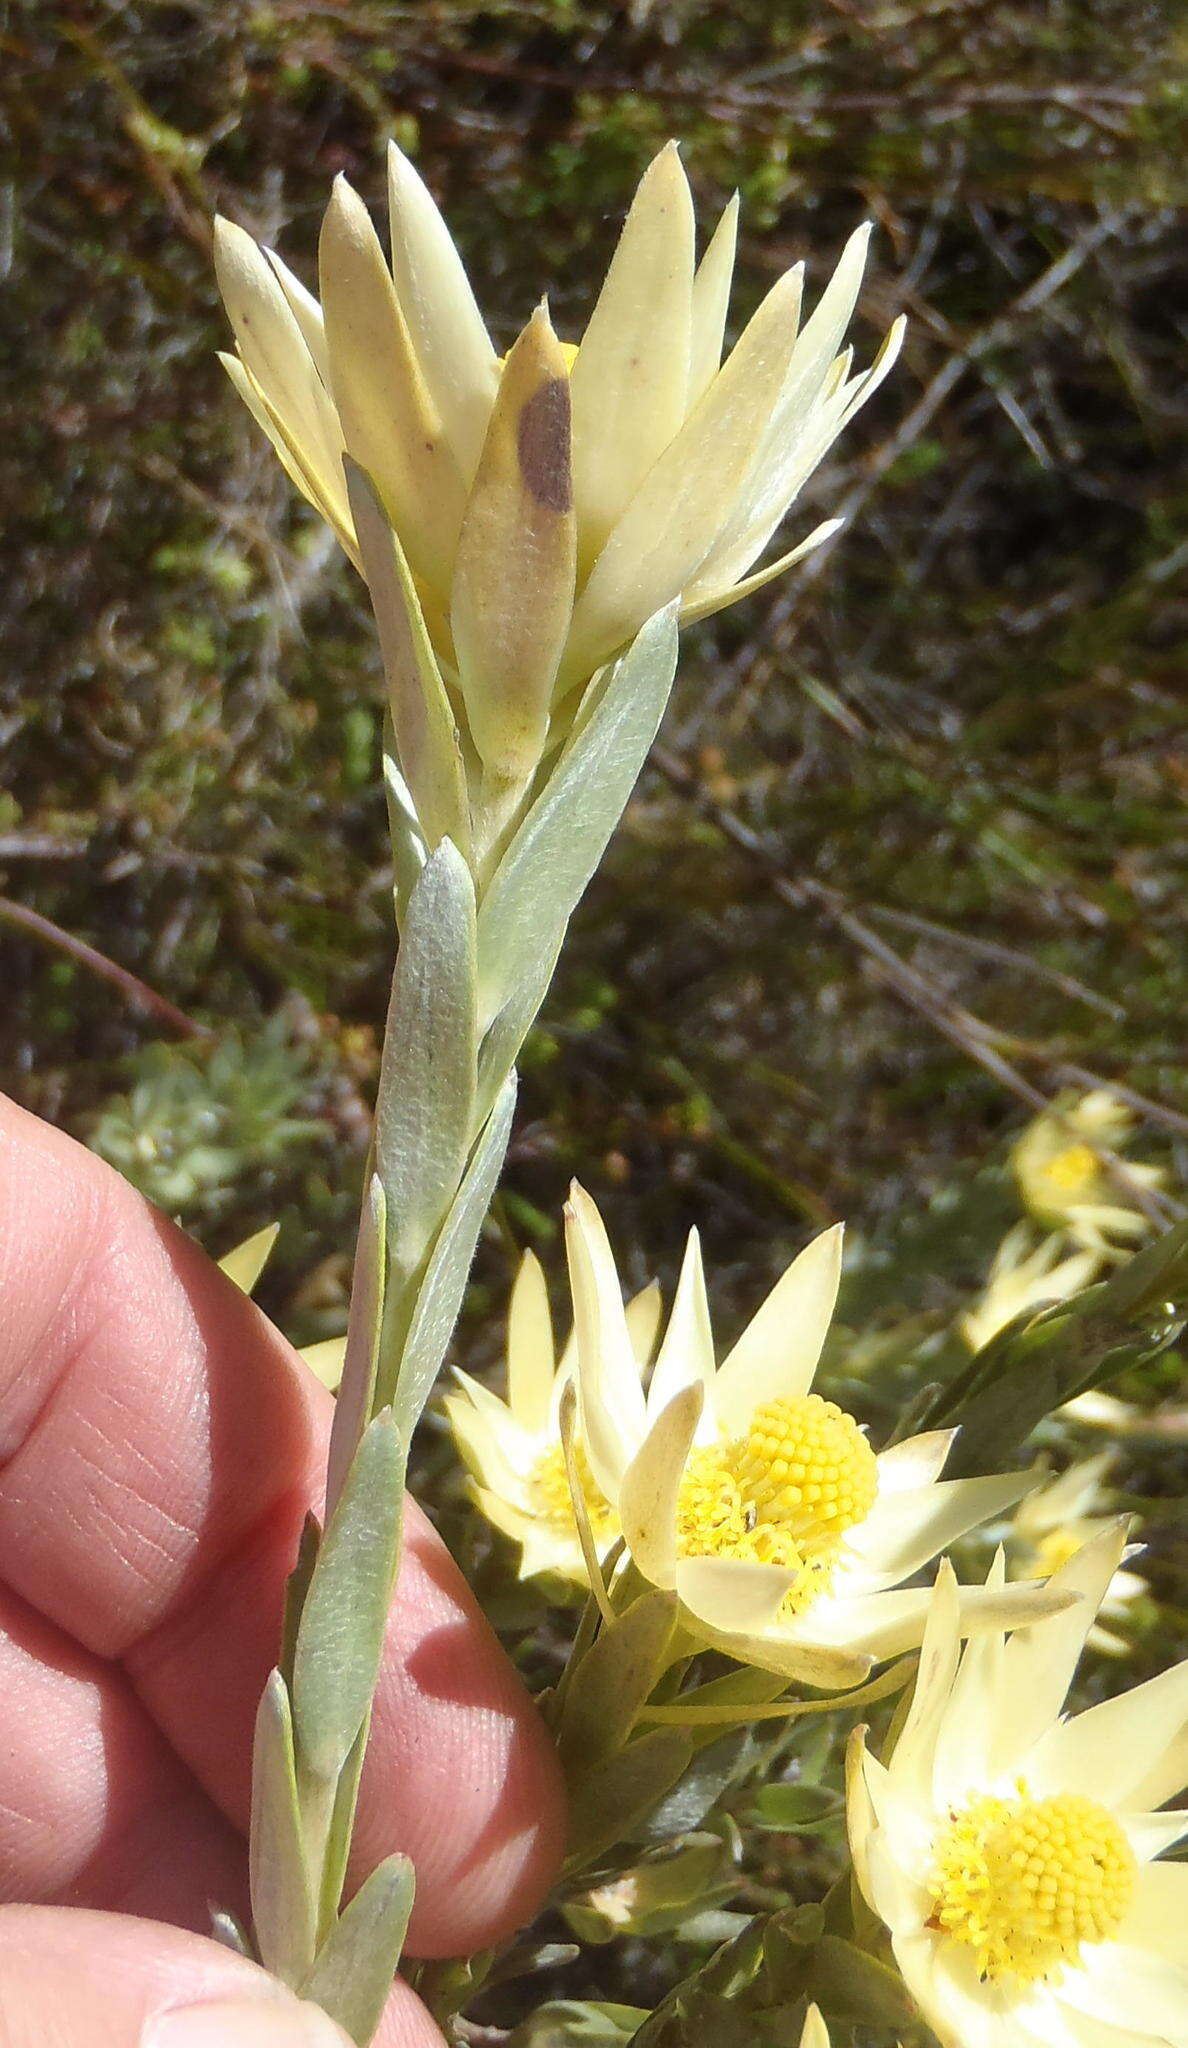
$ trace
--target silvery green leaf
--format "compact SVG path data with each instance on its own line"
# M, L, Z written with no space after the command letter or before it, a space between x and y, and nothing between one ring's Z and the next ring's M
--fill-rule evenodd
M405 1450L395 1418L387 1408L372 1420L361 1438L332 1517L325 1532L304 1605L294 1657L293 1706L297 1746L302 1769L333 1782L348 1758L371 1703L398 1558Z
M406 1436L410 1436L433 1386L457 1318L481 1226L488 1208L508 1144L516 1093L515 1076L509 1076L475 1146L474 1153L433 1250L420 1289L399 1364L398 1379L392 1394L394 1411Z
M575 1671L567 1692L558 1735L558 1747L567 1775L578 1785L591 1768L621 1749L630 1736L637 1715L664 1670L676 1625L677 1595L651 1587L639 1595L624 1612L605 1625Z
M318 1903L319 1925L324 1927L337 1915L346 1878L362 1771L370 1730L371 1714L369 1709L335 1784L332 1811L322 1854Z
M386 1200L382 1182L373 1170L369 1177L361 1212L353 1270L346 1347L341 1384L332 1427L327 1480L327 1512L332 1513L358 1440L373 1410L385 1289L386 1249Z
M258 1961L250 1935L235 1915L224 1908L215 1908L211 1910L210 1938L220 1945L250 1961Z
M707 1986L700 1974L670 1995L634 2036L631 2048L680 2048L757 2048L798 2048L800 2028L774 2035L768 2026L758 2035L755 2014Z
M455 722L406 559L370 477L348 456L344 460L348 493L366 579L372 602L388 688L390 712L400 767L423 836L430 850L447 837L465 853L469 847L469 815L465 771Z
M1157 1357L1179 1338L1188 1308L1188 1221L1182 1221L1125 1261L1110 1276L1070 1299L1017 1317L996 1335L942 1391L922 1423L927 1429L957 1425L960 1431L946 1466L946 1477L965 1477L1004 1466L1043 1417L1075 1397Z
M806 1989L809 1997L820 2006L827 2017L844 2025L859 2025L898 2032L912 2025L916 2014L899 1972L874 1956L833 1935L824 1933L812 1949Z
M299 1989L302 1997L322 2007L361 2048L366 2048L377 2028L400 1958L414 1895L414 1872L409 1858L393 1854L373 1870L340 1916Z
M689 1730L694 1753L687 1769L648 1815L638 1839L649 1842L665 1842L701 1827L729 1787L747 1775L762 1757L765 1745L750 1728L744 1726L717 1733L717 1739L710 1744L697 1743L698 1730Z
M582 1940L603 1944L630 1934L645 1939L680 1928L694 1912L702 1912L728 1898L737 1887L738 1879L726 1843L716 1834L690 1835L679 1847L621 1873L630 1882L604 1893L601 1887L581 1898L561 1904L564 1918ZM737 1923L726 1932L737 1932Z
M571 1790L568 1868L576 1870L616 1843L634 1839L639 1826L688 1765L693 1750L687 1732L670 1726L651 1729L584 1775Z
M790 1908L769 1917L763 1922L764 2002L782 2005L807 2001L816 1950L824 1931L824 1912L816 1903Z
M252 1782L253 1794L249 1850L250 1886L254 1931L263 1964L286 1983L297 1984L309 1967L315 1943L315 1909L306 1860L296 1779L292 1714L288 1690L279 1669L272 1671L262 1696L255 1723Z
M744 1666L730 1671L713 1680L679 1694L679 1702L682 1706L701 1707L738 1707L739 1725L747 1725L747 1707L773 1702L784 1690L788 1682L783 1676ZM728 1723L706 1724L689 1728L695 1750L709 1747L717 1743Z
M531 1936L505 1949L491 1965L483 1980L484 1991L516 1980L531 1973L567 1967L579 1958L580 1946L573 1942L532 1940Z
M389 729L384 737L383 776L393 861L393 888L397 925L402 925L411 895L428 856L413 802L394 755L394 739Z
M487 1035L483 1048L480 1099L493 1090L514 1061L545 996L568 922L626 805L652 743L671 688L676 659L676 616L671 608L651 618L613 669L586 721L555 768L501 860L479 910L478 937L480 1027Z
M311 1509L306 1513L299 1541L297 1556L285 1586L278 1667L287 1685L291 1685L293 1662L301 1617L317 1557L321 1539L321 1525Z
M558 2000L544 2005L518 2025L506 2043L506 2048L625 2048L647 2015L647 2009L593 2001Z
M475 908L473 882L463 858L448 840L429 857L410 898L399 946L387 1022L375 1120L375 1164L385 1190L389 1259L401 1276L415 1271L464 1173L472 1137L476 1054L475 995Z
M760 1786L756 1789L748 1818L751 1824L770 1832L804 1834L816 1831L844 1814L844 1803L837 1792L823 1785L782 1782Z

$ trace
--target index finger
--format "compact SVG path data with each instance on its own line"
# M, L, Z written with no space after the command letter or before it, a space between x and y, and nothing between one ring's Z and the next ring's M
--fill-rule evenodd
M211 1795L241 1827L247 1824L251 1727L265 1677L276 1656L284 1585L306 1509L319 1503L332 1402L269 1323L191 1242L91 1153L9 1103L0 1107L0 1569L13 1590L95 1652L121 1662L141 1700ZM439 1539L412 1506L364 1782L358 1846L367 1865L395 1847L412 1855L419 1881L411 1944L421 1954L468 1952L508 1931L534 1908L560 1857L561 1806L555 1757L531 1705Z

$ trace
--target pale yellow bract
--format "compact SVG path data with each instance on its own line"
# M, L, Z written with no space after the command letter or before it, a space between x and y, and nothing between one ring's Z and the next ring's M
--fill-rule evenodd
M1015 1504L1034 1479L1020 1473L947 1481L940 1478L955 1432L941 1431L910 1438L877 1455L852 1417L811 1389L836 1297L842 1252L840 1227L821 1234L793 1262L720 1367L716 1365L709 1307L695 1232L646 1392L628 1328L613 1256L594 1202L575 1185L566 1214L584 1442L594 1480L615 1511L634 1564L650 1584L678 1593L688 1634L744 1662L831 1690L861 1682L875 1663L919 1643L930 1591L906 1583L951 1542ZM1060 1604L1061 1597L1030 1585L962 1589L964 1627L1002 1627Z
M1126 1160L1123 1174L1111 1173L1106 1155L1118 1154L1134 1134L1135 1117L1109 1090L1096 1089L1082 1096L1061 1096L1027 1126L1011 1150L1010 1162L1022 1201L1031 1215L1046 1228L1063 1230L1076 1245L1103 1256L1150 1233L1154 1226L1138 1202L1141 1192L1156 1192L1166 1185L1167 1176L1161 1168Z
M520 784L570 727L583 684L656 613L678 599L683 618L700 619L768 581L835 529L828 521L773 563L754 566L827 449L891 368L903 331L897 320L868 370L854 374L843 337L858 299L869 229L855 231L811 316L800 326L802 265L779 277L722 361L739 208L731 201L699 262L695 261L693 201L676 146L670 143L644 173L586 328L576 347L559 342L542 305L503 359L492 344L452 238L418 172L393 143L389 155L390 265L360 198L339 178L320 235L320 304L279 259L230 222L217 223L217 272L238 348L225 367L300 491L319 509L358 566L368 553L343 465L348 455L369 478L413 577L429 635L467 741L489 778Z
M1049 1578L1083 1546L1115 1523L1103 1510L1102 1487L1114 1454L1107 1450L1073 1464L1028 1495L1017 1507L1012 1522L1012 1565L1018 1576ZM1148 1591L1145 1579L1122 1565L1115 1573L1100 1602L1099 1617L1087 1635L1088 1647L1108 1656L1124 1656L1132 1647L1126 1638L1104 1624L1124 1619L1135 1601Z
M1035 1241L1030 1225L1022 1221L1009 1232L996 1251L984 1292L959 1320L960 1334L974 1353L984 1348L1008 1323L1024 1313L1071 1297L1090 1285L1102 1269L1102 1257L1096 1248L1067 1251L1066 1242L1058 1233Z
M1007 1638L1000 1630L981 1634L961 1650L958 1590L949 1567L942 1567L928 1618L912 1705L887 1762L880 1762L855 1735L848 1768L848 1820L855 1870L867 1901L888 1927L899 1970L928 2024L947 2048L1181 2048L1188 2042L1188 1866L1158 1860L1188 1834L1188 1809L1158 1810L1188 1779L1188 1662L1066 1721L1060 1715L1088 1630L1123 1555L1125 1530L1107 1527L1063 1567L1053 1583L1078 1598L1067 1610ZM988 1583L1002 1586L1001 1557Z
M574 1375L575 1351L572 1335L557 1356L544 1274L530 1251L523 1256L512 1294L508 1318L506 1402L462 1370L455 1373L458 1388L443 1403L459 1451L472 1477L474 1498L488 1520L519 1545L523 1579L547 1573L584 1589L587 1576L573 1511L560 1432L561 1396ZM583 1446L578 1442L577 1464L595 1546L603 1556L620 1534L616 1515L594 1481ZM627 1306L626 1321L641 1370L650 1357L660 1314L659 1290L649 1286Z

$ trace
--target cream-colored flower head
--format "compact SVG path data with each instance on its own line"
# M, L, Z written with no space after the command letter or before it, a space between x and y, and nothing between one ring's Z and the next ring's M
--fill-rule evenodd
M1126 1186L1155 1192L1165 1186L1167 1176L1160 1168L1125 1161L1124 1176L1111 1174L1102 1154L1118 1153L1132 1137L1136 1122L1128 1109L1109 1090L1099 1089L1082 1096L1059 1096L1050 1109L1033 1118L1011 1150L1010 1162L1023 1203L1031 1215L1047 1229L1064 1229L1076 1244L1103 1254L1117 1249L1117 1241L1132 1242L1147 1234L1153 1226Z
M982 1633L961 1653L957 1588L943 1566L930 1611L911 1710L886 1764L869 1754L858 1731L848 1773L848 1820L856 1873L869 1904L888 1926L899 1970L928 2024L948 2048L1186 2048L1188 2033L1188 1865L1157 1860L1188 1834L1188 1810L1158 1811L1188 1778L1188 1661L1071 1719L1062 1719L1063 1704L1097 1606L1118 1567L1126 1535L1119 1526L1100 1535L1060 1570L1058 1582L1078 1603L1011 1636ZM990 1576L1001 1585L1001 1558Z
M1012 1522L1011 1563L1016 1576L1046 1580L1093 1538L1114 1526L1114 1519L1103 1512L1102 1487L1114 1454L1110 1449L1076 1463L1024 1498L1016 1509ZM1101 1622L1124 1620L1135 1601L1148 1590L1144 1578L1120 1565L1101 1600L1099 1619L1088 1632L1087 1645L1105 1656L1128 1655L1130 1643Z
M588 325L576 348L559 342L542 305L502 361L490 339L453 241L419 174L393 143L389 155L390 265L360 198L339 178L321 231L319 304L276 256L227 221L217 223L216 264L238 351L224 360L232 380L300 491L320 510L358 566L366 554L342 460L347 454L370 479L413 575L434 649L478 759L494 777L524 779L573 714L557 709L656 612L679 598L682 617L698 620L767 581L834 529L822 526L777 561L754 567L812 471L891 366L903 332L897 321L869 369L856 374L842 344L861 282L869 229L854 233L812 314L800 328L801 266L779 278L722 361L738 209L731 201L698 264L691 193L675 144L668 144L643 175Z
M696 1233L691 1236L674 1303L645 1395L609 1245L595 1204L575 1185L566 1214L581 1407L590 1470L616 1513L635 1565L651 1584L678 1592L689 1632L740 1660L824 1687L859 1683L874 1663L920 1641L929 1589L903 1584L968 1529L1013 1505L1032 1481L1024 1473L944 1482L940 1477L955 1431L917 1435L877 1455L854 1418L810 1389L837 1295L841 1249L840 1227L823 1233L794 1261L718 1369ZM1003 1625L1048 1596L1017 1586L965 1592L966 1625Z
M507 1334L507 1402L465 1373L455 1372L460 1390L443 1403L459 1450L473 1478L475 1500L489 1521L521 1546L520 1577L549 1573L584 1588L587 1579L571 1498L560 1431L561 1397L574 1372L575 1349L572 1335L557 1358L545 1279L536 1257L525 1253L512 1291ZM595 1483L580 1439L575 1450L591 1530L598 1552L604 1556L620 1533L613 1508ZM641 1371L651 1354L660 1314L659 1290L649 1286L625 1310L626 1327Z
M1101 1270L1101 1253L1095 1249L1066 1250L1060 1235L1049 1235L1036 1243L1029 1225L1024 1222L1012 1228L996 1252L984 1292L959 1320L960 1333L973 1352L981 1351L1013 1318L1045 1305L1065 1300L1088 1286Z

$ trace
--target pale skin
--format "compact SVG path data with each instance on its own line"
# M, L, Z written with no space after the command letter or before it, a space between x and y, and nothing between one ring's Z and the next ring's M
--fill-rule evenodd
M251 1720L276 1652L282 1591L304 1513L320 1496L332 1402L276 1330L189 1240L92 1154L15 1106L0 1101L0 1915L0 2048L343 2048L344 2036L257 1969L206 1939L210 1901L245 1912ZM536 1908L560 1860L563 1824L556 1759L529 1702L438 1537L412 1506L356 1835L360 1872L397 1847L414 1857L419 1885L408 1950L419 1957L468 1953L506 1935ZM441 2036L410 1989L394 1987L377 2048L441 2048Z

